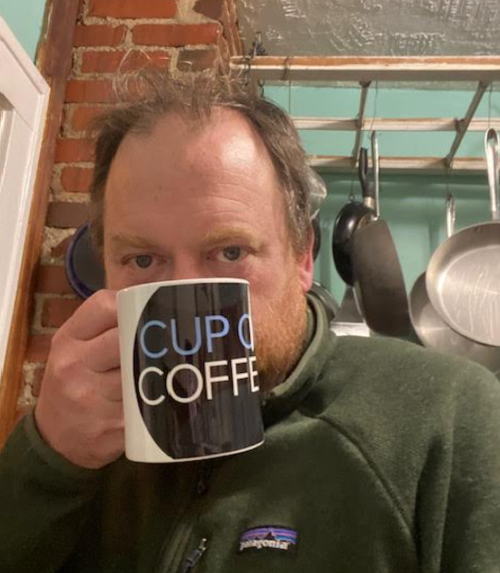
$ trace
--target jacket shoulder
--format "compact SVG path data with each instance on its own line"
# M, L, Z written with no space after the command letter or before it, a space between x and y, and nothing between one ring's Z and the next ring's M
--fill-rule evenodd
M340 433L359 453L400 508L408 522L412 522L423 474L429 482L441 475L444 500L447 485L458 459L464 460L458 474L465 475L470 472L476 477L485 473L485 459L491 459L487 467L500 464L500 455L492 450L492 436L496 445L500 436L500 384L494 375L481 366L461 358L437 353L407 342L391 339L379 338L367 339L347 337L339 340L319 379L304 404L304 414L315 418L328 426L331 432Z
M374 407L397 412L412 407L429 407L432 403L436 408L449 406L456 400L462 401L475 394L489 394L496 395L500 393L500 383L491 372L479 365L461 357L439 353L419 346L413 343L384 337L339 337L332 353L311 396L317 402L317 407L327 410L332 406L335 411L339 399L345 406L351 403L356 410L369 403Z

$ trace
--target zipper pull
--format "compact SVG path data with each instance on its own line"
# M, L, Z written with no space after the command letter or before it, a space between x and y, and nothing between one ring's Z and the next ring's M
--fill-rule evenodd
M187 573L192 570L205 552L207 548L207 544L208 540L205 538L203 538L200 543L197 549L194 550L185 561L180 569L179 573Z
M198 469L197 484L197 495L202 496L207 492L209 488L209 480L210 480L213 468L212 463L210 461L202 463Z
M200 474L198 478L197 485L197 494L200 496L204 495L207 491L208 490L208 486L206 481L206 477L204 475Z

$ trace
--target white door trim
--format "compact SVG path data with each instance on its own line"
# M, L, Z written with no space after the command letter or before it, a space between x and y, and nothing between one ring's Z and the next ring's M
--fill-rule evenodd
M0 163L0 234L0 380L5 360L5 355L11 324L25 242L40 149L44 128L50 89L47 83L38 71L3 19L0 17Z

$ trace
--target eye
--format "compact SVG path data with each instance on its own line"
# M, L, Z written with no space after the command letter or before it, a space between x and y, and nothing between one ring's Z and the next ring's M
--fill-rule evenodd
M144 269L150 267L153 261L153 257L150 255L139 255L135 257L134 256L133 260L137 266Z
M247 254L246 250L241 247L235 246L230 246L224 248L217 253L216 257L219 261L224 262L235 262L240 260L246 256Z

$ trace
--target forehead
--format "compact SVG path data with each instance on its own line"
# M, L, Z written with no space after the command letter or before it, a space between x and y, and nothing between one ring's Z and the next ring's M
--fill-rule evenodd
M181 178L198 177L205 179L213 177L220 179L226 176L244 177L250 175L255 182L278 188L278 180L271 158L263 141L249 120L234 110L215 108L211 117L198 121L190 120L173 113L161 117L155 124L150 132L142 134L130 133L123 140L112 163L109 179L113 180L117 178L150 180L153 176L166 177L173 183Z
M209 214L221 218L234 218L251 223L260 218L259 226L283 224L285 216L283 196L272 161L265 145L253 125L237 111L220 109L204 122L195 123L175 114L168 114L159 119L150 132L143 134L129 133L122 142L112 163L105 191L105 227L127 222L136 226L141 214L151 220L161 215L175 222L181 217L186 218L186 212L199 216L196 222L206 225Z

